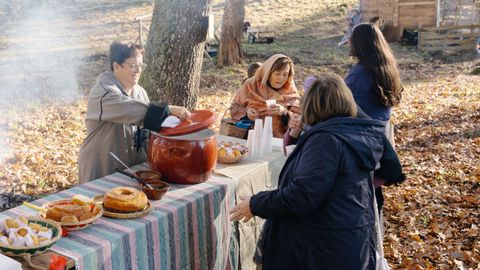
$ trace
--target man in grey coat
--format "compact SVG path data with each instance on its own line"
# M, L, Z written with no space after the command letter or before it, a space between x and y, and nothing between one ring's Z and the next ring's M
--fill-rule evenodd
M113 173L118 164L109 154L110 151L116 155L129 166L146 161L146 155L143 150L139 151L134 147L134 135L142 128L158 131L166 117L170 115L176 116L182 120L187 118L191 115L185 107L173 106L164 103L150 102L146 92L138 83L142 69L144 68L143 59L144 50L141 46L134 44L129 45L117 42L113 42L110 47L109 58L109 64L110 70L103 73L98 77L88 96L86 119L87 135L81 147L78 160L79 176L80 183L84 183Z

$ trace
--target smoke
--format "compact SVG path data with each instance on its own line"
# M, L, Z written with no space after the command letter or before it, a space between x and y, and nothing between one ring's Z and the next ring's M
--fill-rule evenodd
M32 104L68 103L79 99L82 95L78 84L76 75L83 53L78 32L75 28L75 24L70 21L72 7L69 11L67 6L35 5L26 9L12 21L3 23L0 32L0 112L14 110L21 113L23 108ZM8 152L8 139L3 135L4 131L0 125L0 163ZM5 112L1 116L5 118Z
M22 101L41 100L73 101L79 97L78 85L75 74L80 57L79 43L72 29L68 29L68 18L64 17L59 10L40 8L29 11L19 25L13 25L12 28L6 30L7 47L1 51L0 70L4 71L0 75L0 95L7 99L15 98L15 104Z
M3 163L5 158L10 152L9 146L8 144L8 140L3 128L0 128L0 163ZM2 184L0 180L0 193L3 189L3 182Z

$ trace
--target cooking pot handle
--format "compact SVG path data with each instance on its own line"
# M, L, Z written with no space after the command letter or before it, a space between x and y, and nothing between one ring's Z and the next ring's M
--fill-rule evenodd
M169 148L170 157L171 156L177 158L186 158L190 157L191 153L191 152L186 149L186 148L178 146L176 146Z

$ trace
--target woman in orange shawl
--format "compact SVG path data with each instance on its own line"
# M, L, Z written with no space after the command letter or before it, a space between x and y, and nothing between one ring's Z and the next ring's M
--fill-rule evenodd
M293 81L294 69L292 60L286 56L281 54L275 54L262 64L262 65L256 72L255 76L246 80L234 98L230 109L232 119L238 121L245 117L253 121L258 118L262 119L266 116L272 116L273 137L281 138L288 127L288 122L291 115L291 110L300 107L300 97ZM266 100L275 99L277 104L267 108Z

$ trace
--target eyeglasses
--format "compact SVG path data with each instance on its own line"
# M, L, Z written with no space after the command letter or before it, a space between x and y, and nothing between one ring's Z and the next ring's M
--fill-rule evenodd
M139 69L141 70L145 69L145 68L147 65L143 63L139 64L134 64L126 62L123 62L127 64L128 64L132 71L135 71Z

